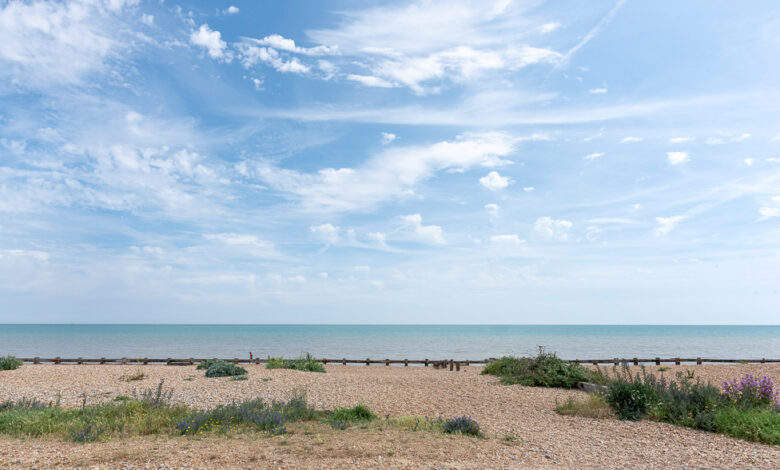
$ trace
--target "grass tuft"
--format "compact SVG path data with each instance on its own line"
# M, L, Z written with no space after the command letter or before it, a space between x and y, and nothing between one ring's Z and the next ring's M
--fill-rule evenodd
M353 421L370 421L377 418L375 414L366 406L362 404L359 404L350 408L336 408L330 416L332 420L352 422Z
M610 406L601 395L595 394L591 394L584 400L576 400L571 397L563 404L556 406L556 412L562 415L576 416L599 419L613 417L614 413Z
M296 359L287 360L280 357L274 358L269 358L266 364L266 369L288 369L301 371L325 373L325 369L322 363L318 362L309 352L303 357Z

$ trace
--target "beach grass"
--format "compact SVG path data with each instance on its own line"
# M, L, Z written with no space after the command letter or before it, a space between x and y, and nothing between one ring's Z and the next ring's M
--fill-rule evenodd
M314 372L325 373L326 371L322 363L318 362L310 353L306 353L306 355L297 359L284 359L280 357L274 358L269 358L266 364L266 369L288 369L309 372Z

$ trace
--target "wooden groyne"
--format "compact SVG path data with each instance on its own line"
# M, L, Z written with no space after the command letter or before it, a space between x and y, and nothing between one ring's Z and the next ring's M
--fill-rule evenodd
M104 364L123 365L136 364L140 365L159 364L180 366L193 365L209 360L216 360L217 358L106 358L74 358L60 357L48 358L35 357L31 358L18 358L25 363L32 364ZM754 363L780 363L780 359L769 359L765 358L757 359L698 358L635 358L587 359L572 359L566 361L588 365L620 365L673 364L677 365L686 364L720 364L739 363L743 364ZM404 359L349 359L345 358L337 359L322 358L316 360L326 365L363 365L367 366L378 365L391 366L389 365L419 366L460 370L461 366L486 365L496 360L496 358L489 358L477 360L462 360L448 359L438 360L424 359L420 360ZM221 360L238 364L266 364L270 359L254 358L222 358Z

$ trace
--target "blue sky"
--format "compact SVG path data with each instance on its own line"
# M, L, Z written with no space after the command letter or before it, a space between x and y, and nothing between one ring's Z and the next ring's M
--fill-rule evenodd
M778 323L780 302L780 6L775 2L641 1L203 2L104 0L60 2L0 0L0 322L453 323Z

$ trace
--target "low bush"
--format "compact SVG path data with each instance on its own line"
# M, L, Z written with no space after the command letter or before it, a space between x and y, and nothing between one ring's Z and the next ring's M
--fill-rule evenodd
M248 374L247 370L230 362L218 360L211 363L205 373L205 376L210 378L219 377L230 377L244 375Z
M196 370L208 370L213 363L219 362L221 362L216 359L209 359L202 362L201 362L197 365Z
M519 384L527 386L535 386L565 388L569 389L573 387L579 382L588 380L588 371L579 364L565 361L559 358L554 354L545 352L541 347L539 353L535 358L524 357L520 358L505 356L489 364L483 369L482 374L497 375L503 384Z
M279 430L285 423L315 418L316 414L312 408L308 407L305 396L299 393L286 402L268 402L261 399L257 399L226 405L221 405L209 410L192 413L176 423L176 427L181 435L190 435L212 430L227 431L238 427L245 426L268 431Z
M461 434L473 436L482 436L481 431L478 423L474 420L467 416L463 416L458 418L444 420L442 423L443 432L450 434Z
M566 402L561 405L556 406L556 410L559 414L592 418L606 418L614 416L615 414L609 404L605 401L604 397L598 394L589 394L585 400L576 400L570 397Z
M322 363L316 361L310 353L306 353L306 356L296 359L286 360L280 357L276 358L269 358L266 364L266 369L287 369L311 372L315 372L326 373L325 369Z
M377 418L375 414L366 406L362 404L359 404L350 408L336 408L333 412L330 417L332 420L349 422L354 421L369 421Z
M23 365L22 361L11 355L5 356L0 356L0 371L9 370L13 370L17 369Z
M780 407L780 389L774 391L774 385L772 380L769 376L764 376L759 380L752 377L752 375L746 375L738 380L724 381L722 386L726 399L738 407L747 408L773 406Z
M712 421L712 430L743 439L771 445L780 445L780 412L770 408L760 408L744 409L728 406L720 409L714 413Z

